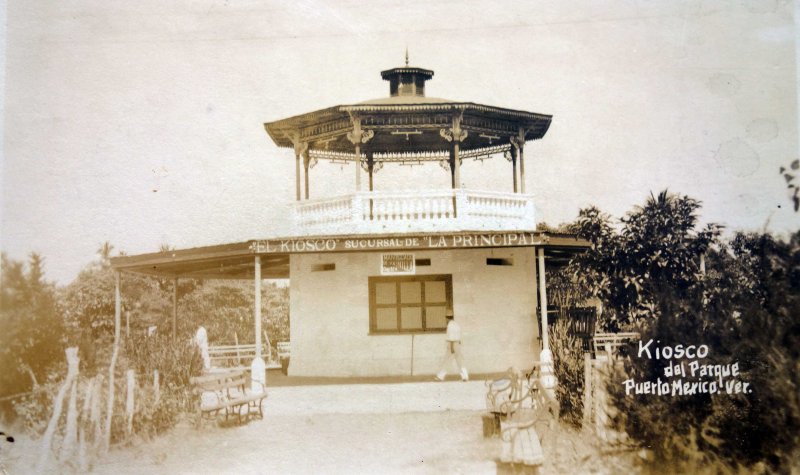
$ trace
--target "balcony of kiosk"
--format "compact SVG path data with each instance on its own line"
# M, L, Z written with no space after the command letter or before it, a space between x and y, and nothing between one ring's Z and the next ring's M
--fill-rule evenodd
M302 201L294 204L294 222L296 235L362 234L475 230L500 231L535 230L535 222L533 196L521 194L460 189L447 190L399 191L366 191L330 198Z
M295 157L296 202L293 206L294 235L367 234L448 231L534 231L536 224L533 196L525 191L524 154L526 142L541 139L549 128L552 116L530 112L425 96L425 82L433 77L433 71L409 66L382 71L382 78L390 82L390 97L355 104L336 106L264 124L268 134L278 146L293 149ZM408 191L373 190L373 177L378 171L390 172L392 165L421 165L427 163L437 164L450 174L451 188ZM464 159L481 159L498 155L509 161L509 180L513 182L513 192L465 189L460 186L460 168ZM327 160L353 169L353 192L344 195L326 198L311 197L312 169L317 162Z

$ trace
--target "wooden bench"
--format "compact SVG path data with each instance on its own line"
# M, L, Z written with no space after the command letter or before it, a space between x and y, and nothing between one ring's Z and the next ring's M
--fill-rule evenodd
M224 411L226 422L231 415L236 414L240 424L244 415L249 418L251 414L257 409L259 418L263 419L262 402L268 396L264 387L261 392L247 391L251 384L251 380L246 371L227 371L229 372L212 373L190 378L190 382L193 387L193 392L197 398L197 427L201 428L203 417L216 419L219 414Z
M539 390L535 382L538 378L539 370L539 364L537 361L529 372L525 374L511 367L504 377L493 381L487 381L486 406L488 412L483 417L483 431L484 437L491 437L495 435L500 435L501 422L506 419L519 409L525 400L530 397L532 391Z
M496 460L497 474L538 473L538 469L544 462L544 453L541 442L540 434L537 430L537 424L546 423L552 429L557 421L559 412L558 403L548 392L540 388L536 378L529 378L530 390L520 400L507 403L514 406L509 408L509 414L501 423L501 456Z

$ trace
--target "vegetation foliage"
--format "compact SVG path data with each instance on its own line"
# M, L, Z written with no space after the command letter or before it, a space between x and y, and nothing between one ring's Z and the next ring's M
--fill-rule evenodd
M654 451L655 468L669 466L680 472L768 469L788 472L800 454L800 231L784 241L761 233L738 233L728 240L720 239L720 227L713 224L698 230L698 200L663 192L633 210L615 228L609 217L593 207L581 211L577 223L579 233L591 242L592 249L569 263L575 280L601 299L604 307L602 325L611 330L638 330L644 342L652 338L660 346L708 344L709 356L700 363L725 365L738 362L741 380L751 383L752 394L699 394L682 396L626 395L621 380L631 378L638 382L665 380L664 367L677 361L639 357L636 346L629 348L624 372L608 386L621 416L619 422L631 438Z
M65 375L64 348L71 346L79 347L80 369L78 408L84 403L86 385L92 377L103 377L105 395L114 337L116 274L109 264L113 247L106 242L98 252L98 259L85 267L73 282L60 288L44 280L43 259L34 253L26 264L2 256L2 280L0 284L0 323L4 331L0 333L0 368L0 396L15 396L4 400L3 418L26 428L34 434L42 434L52 412L52 404ZM221 284L181 279L177 291L178 302L177 339L172 338L172 305L174 281L123 274L120 278L122 312L120 352L115 371L115 394L111 433L112 444L129 438L124 421L127 369L133 369L136 377L136 401L132 435L149 437L175 425L181 414L193 408L188 379L202 370L201 359L191 340L199 324L206 325L211 344L233 343L237 336L240 343L253 343L253 283L249 282ZM288 288L266 283L262 290L262 326L273 345L289 338L288 311ZM158 391L154 385L154 373L157 369L159 376Z

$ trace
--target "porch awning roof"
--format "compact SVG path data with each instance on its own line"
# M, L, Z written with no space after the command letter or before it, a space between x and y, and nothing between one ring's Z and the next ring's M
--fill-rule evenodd
M453 249L527 247L543 247L550 266L564 266L573 255L585 251L589 246L588 242L573 235L537 232L476 232L462 231L449 233L394 234L376 235L302 236L245 241L241 242L111 258L111 266L117 270L161 277L207 279L254 279L255 256L261 256L261 274L264 279L289 279L289 255L332 252L399 252L430 251Z

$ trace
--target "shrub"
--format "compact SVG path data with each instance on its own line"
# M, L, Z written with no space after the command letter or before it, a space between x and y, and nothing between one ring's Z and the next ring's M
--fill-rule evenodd
M125 341L122 367L126 364L137 374L137 387L139 391L137 398L137 411L134 417L134 433L143 432L149 434L157 434L174 426L181 412L191 411L193 402L190 385L190 378L201 373L203 366L201 356L197 347L185 340L173 340L170 336L156 334L151 336L135 336ZM156 402L153 381L154 369L159 371L160 398ZM123 385L121 392L126 391Z
M128 437L125 413L127 394L126 370L131 368L135 371L136 387L134 394L135 406L131 435L149 438L172 427L178 422L181 413L192 410L193 401L189 385L189 378L200 373L202 369L201 357L196 347L185 341L172 341L169 337L153 335L149 337L139 336L122 342L120 354L115 371L115 387L111 433L111 444L126 441ZM29 395L16 401L14 408L19 420L30 434L37 436L43 433L53 412L54 399L63 382L66 371L63 367L60 372L54 371L45 383L40 385ZM108 391L107 368L98 372L103 378L103 386L100 392L101 426L105 427ZM78 378L77 407L81 411L84 402L86 385L95 374L84 370ZM159 371L159 396L157 400L153 380L154 369ZM66 415L66 399L59 424L59 432L63 431ZM84 417L81 423L89 425Z
M551 344L555 365L555 374L558 380L558 384L556 388L556 396L560 405L560 419L573 426L580 427L583 413L584 369L582 342L569 332L569 323L565 318L561 318L550 328Z
M654 451L654 467L682 472L748 470L787 472L795 468L800 450L800 231L784 242L766 234L738 234L726 244L718 240L719 228L712 225L701 231L695 230L699 201L663 193L627 215L619 232L610 225L608 217L594 209L582 210L579 223L582 234L592 242L592 250L570 263L576 277L603 300L607 327L615 329L638 325L643 341L656 340L660 346L707 344L710 352L701 364L724 365L739 362L739 380L751 383L752 394L625 395L621 380L630 378L638 382L665 380L664 369L669 360L639 357L636 350L628 348L632 358L625 363L625 375L617 375L608 388L619 415L618 421L633 440ZM706 272L702 272L701 256L705 256Z
M30 256L27 265L10 259L3 253L0 260L0 342L0 396L9 396L30 391L38 384L44 383L53 363L63 357L63 322L54 286L43 279L43 259L35 253ZM10 404L3 402L0 411L4 417L11 415Z

